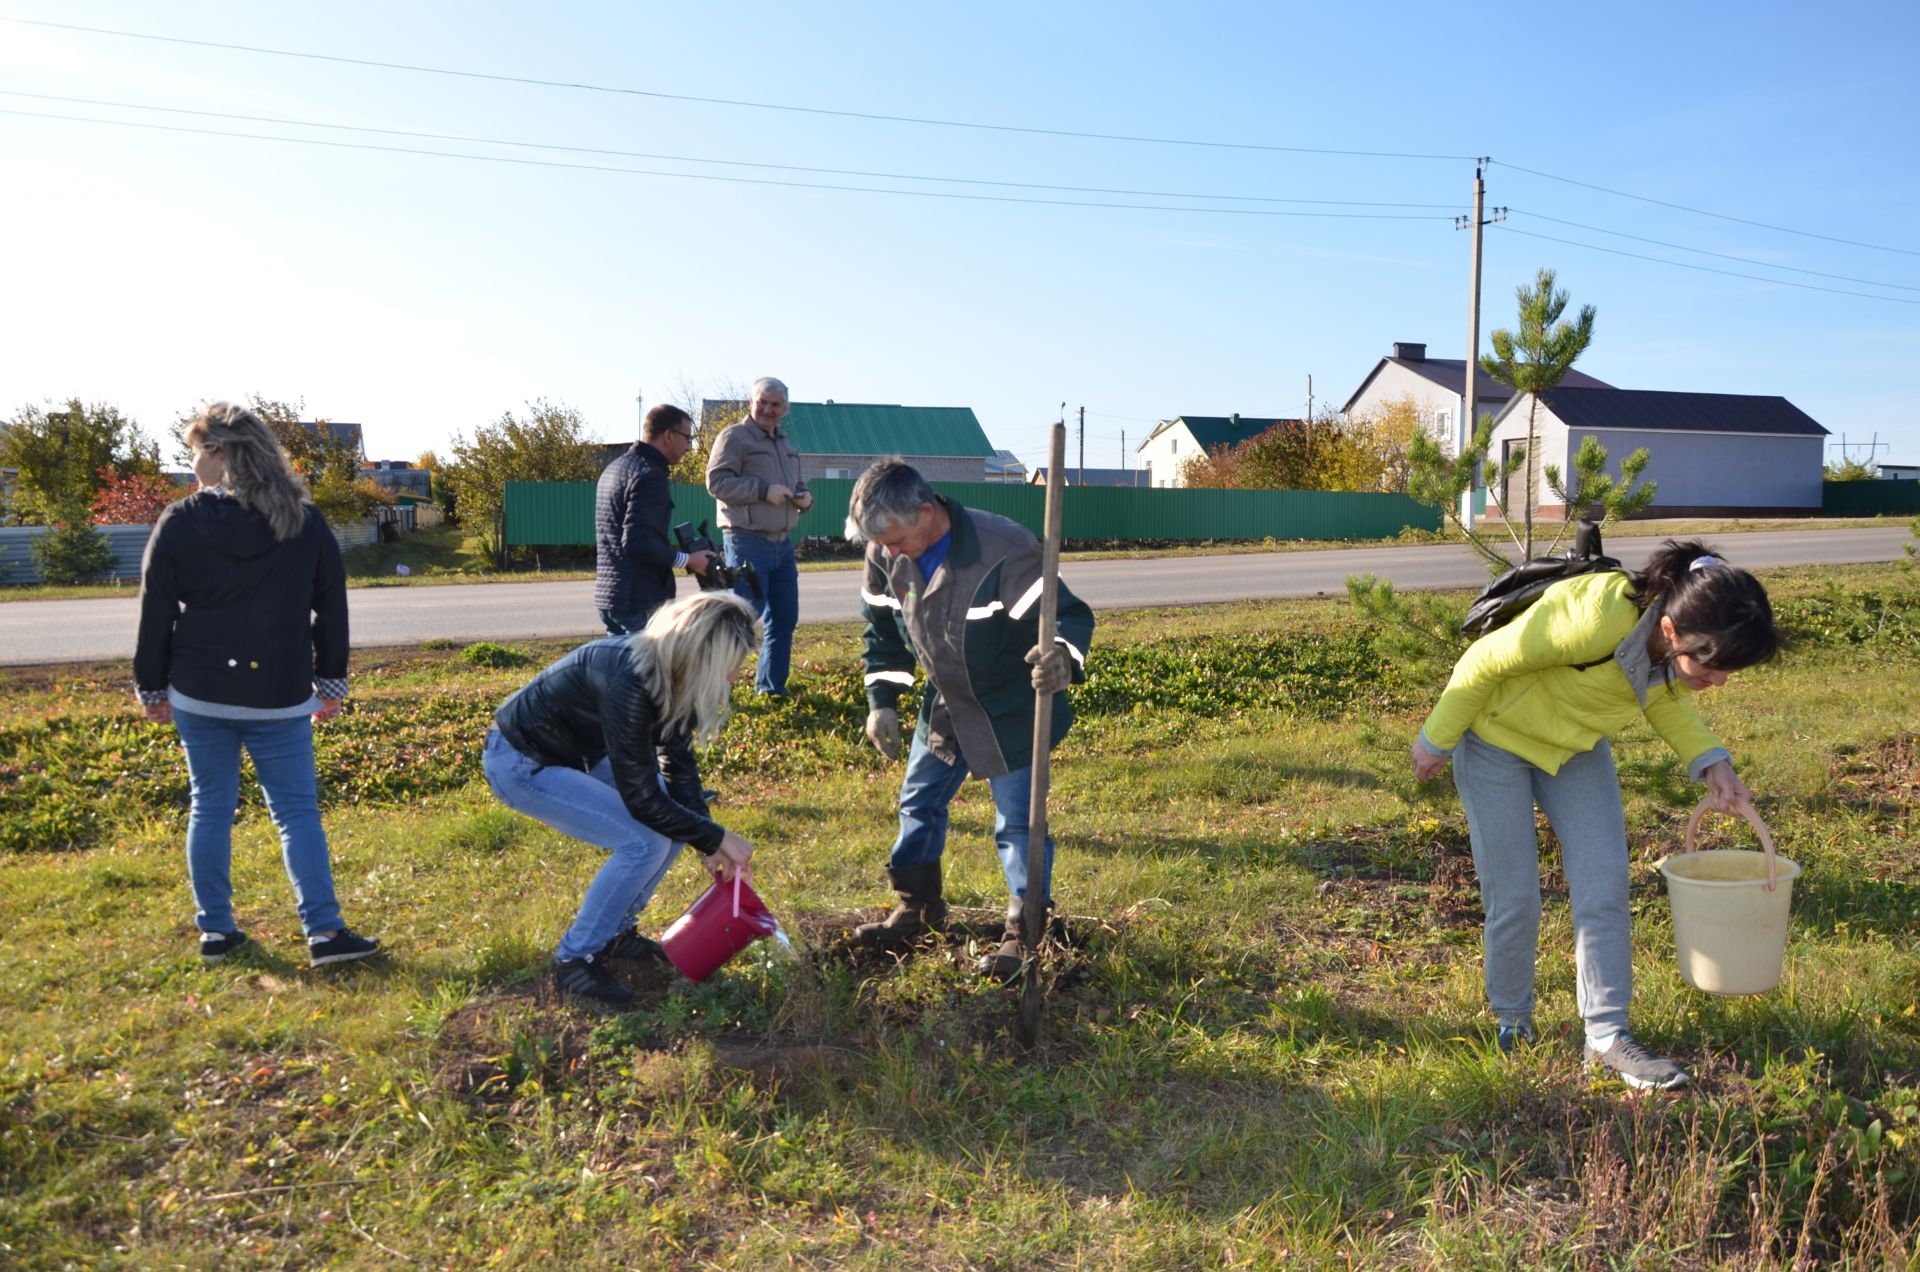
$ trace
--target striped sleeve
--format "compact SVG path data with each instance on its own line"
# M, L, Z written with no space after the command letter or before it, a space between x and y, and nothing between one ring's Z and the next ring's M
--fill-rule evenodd
M917 662L906 640L902 603L893 594L879 553L884 550L875 545L869 548L862 588L862 615L865 622L862 660L866 692L871 709L895 708L903 691L913 685Z

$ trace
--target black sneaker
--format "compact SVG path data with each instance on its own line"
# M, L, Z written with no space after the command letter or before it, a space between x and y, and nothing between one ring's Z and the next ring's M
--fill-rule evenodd
M631 1006L636 1000L636 995L591 959L556 959L552 963L551 968L556 988L564 994L588 998L611 1005L621 1007Z
M1637 1089L1674 1089L1690 1082L1690 1076L1684 1068L1674 1061L1651 1052L1625 1032L1619 1034L1603 1054L1589 1046L1586 1050L1586 1059L1589 1066L1609 1069L1624 1083Z
M363 937L343 928L330 938L309 940L310 965L315 967L366 958L380 952L378 940Z
M1511 1057L1516 1051L1533 1043L1534 1039L1533 1026L1528 1022L1514 1024L1501 1024L1498 1028L1496 1036L1496 1046L1502 1056Z
M247 933L237 930L229 933L201 933L199 946L201 958L206 965L213 965L250 942Z
M656 941L640 933L637 928L623 931L611 939L594 958L600 961L617 959L645 963L665 963L670 961L663 947Z

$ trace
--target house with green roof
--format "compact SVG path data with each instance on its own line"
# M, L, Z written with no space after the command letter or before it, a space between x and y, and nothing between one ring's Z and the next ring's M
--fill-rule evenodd
M1180 468L1190 457L1209 453L1221 447L1229 449L1277 426L1304 427L1304 420L1243 416L1236 413L1227 417L1207 416L1182 416L1159 422L1136 450L1145 473L1142 483L1158 488L1181 486Z
M856 478L877 458L900 454L930 481L982 482L997 454L970 408L795 401L782 425L801 457L804 478ZM709 399L702 404L702 427L725 427L745 417L745 402Z

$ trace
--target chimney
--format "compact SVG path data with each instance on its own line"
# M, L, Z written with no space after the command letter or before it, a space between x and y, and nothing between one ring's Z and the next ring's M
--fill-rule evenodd
M1393 346L1393 358L1413 362L1423 362L1426 357L1426 345L1423 343L1395 342Z
M1231 416L1230 421L1231 430L1236 433L1240 430L1240 416L1238 412L1234 412Z

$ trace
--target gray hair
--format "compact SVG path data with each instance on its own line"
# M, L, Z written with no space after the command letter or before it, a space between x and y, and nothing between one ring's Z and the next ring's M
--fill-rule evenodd
M936 504L937 497L922 475L898 455L881 458L864 471L851 491L845 536L851 542L861 542L895 526L917 524L923 506Z
M750 393L750 399L767 394L776 393L785 400L791 401L789 391L785 383L775 377L760 377L753 382Z

